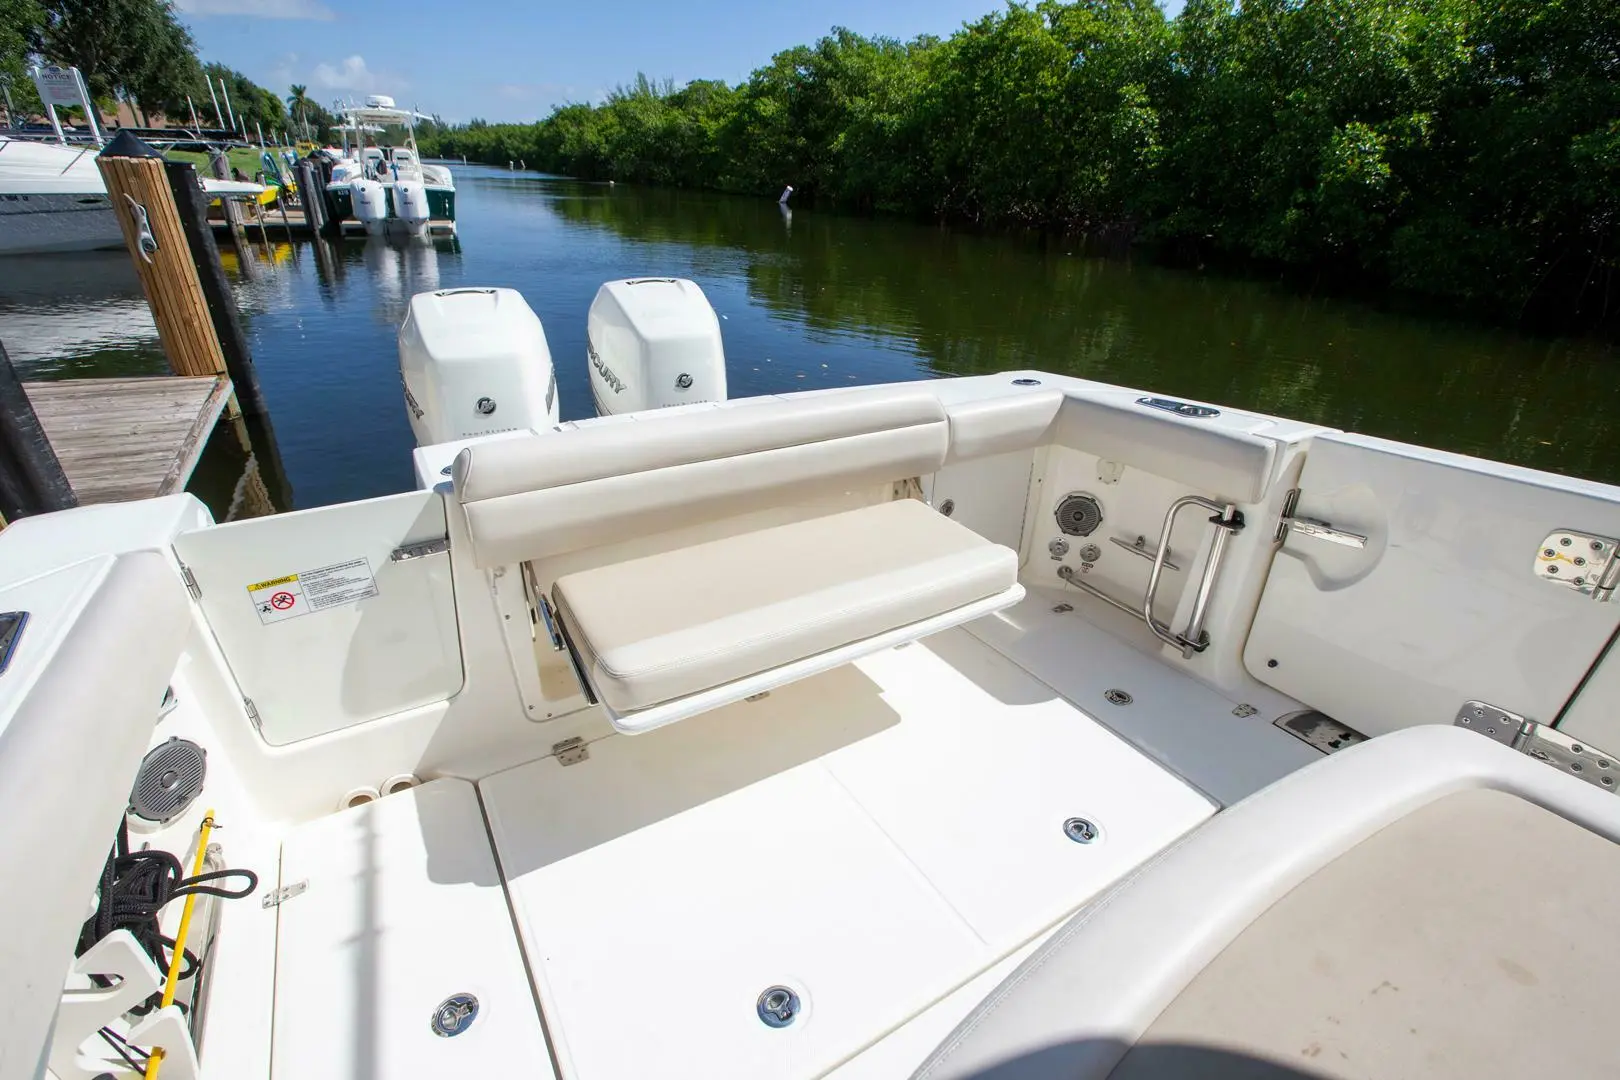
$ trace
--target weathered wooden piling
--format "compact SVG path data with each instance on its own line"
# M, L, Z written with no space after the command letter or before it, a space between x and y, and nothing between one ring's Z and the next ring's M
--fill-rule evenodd
M249 345L241 323L233 292L220 261L218 249L207 216L209 199L200 187L195 166L182 162L166 162L164 169L209 317L221 350L224 368L232 379L238 403L244 413L269 419Z
M245 254L247 245L241 205L235 199L221 198L222 211L231 233L233 248L241 260L246 264ZM216 179L226 180L230 179L227 155L222 151L210 155L210 167Z
M0 344L0 524L26 516L74 507L79 504L72 486L1 343Z
M306 158L299 162L297 168L297 181L306 223L317 236L326 234L328 230L328 218L323 177L320 169L315 162Z
M164 350L175 374L191 376L214 375L227 371L223 352L160 155L125 129L98 155L98 165L154 318Z

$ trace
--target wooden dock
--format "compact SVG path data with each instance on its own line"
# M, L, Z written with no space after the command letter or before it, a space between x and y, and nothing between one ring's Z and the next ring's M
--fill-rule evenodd
M232 381L226 376L156 376L137 378L84 379L24 383L27 395L81 505L149 498L183 491L211 433L232 393Z

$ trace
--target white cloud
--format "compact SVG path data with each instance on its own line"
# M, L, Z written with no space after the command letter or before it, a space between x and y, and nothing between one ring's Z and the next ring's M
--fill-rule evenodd
M186 14L196 16L231 16L256 18L325 21L334 20L335 13L317 0L175 0L176 9Z
M345 58L336 65L326 62L316 64L308 80L315 89L323 91L344 91L363 94L374 93L398 94L408 88L408 83L400 76L385 72L370 70L364 58L357 54Z

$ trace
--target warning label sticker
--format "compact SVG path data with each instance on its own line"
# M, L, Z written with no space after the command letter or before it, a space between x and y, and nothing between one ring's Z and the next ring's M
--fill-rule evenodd
M335 607L378 595L379 591L367 561L363 558L312 570L304 571L248 585L247 590L261 624L270 624Z

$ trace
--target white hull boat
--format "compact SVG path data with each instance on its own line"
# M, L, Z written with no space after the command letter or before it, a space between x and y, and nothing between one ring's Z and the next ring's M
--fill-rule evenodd
M455 234L455 187L450 170L442 165L421 163L414 134L414 120L427 118L413 110L397 108L392 97L371 95L364 105L344 106L340 126L344 142L329 188L338 221L363 230L368 236L401 235L419 240L435 229ZM399 127L404 133L404 145L388 147L362 144L363 140L380 134L390 127ZM351 133L357 144L351 149L348 144Z
M415 297L399 339L418 490L221 526L189 495L25 518L0 535L0 790L32 812L0 838L6 864L27 872L9 896L0 1077L134 1075L161 1048L161 1076L183 1078L559 1077L571 1080L1208 1077L1599 1077L1620 1067L1602 1020L1620 942L1609 908L1620 881L1620 720L1619 489L1250 412L1033 370L723 401L699 289L609 285L590 359L657 408L560 423L545 331L515 292L458 288ZM198 875L222 893L163 903L149 883ZM683 373L702 400L665 401Z
M97 148L0 137L0 256L118 249L125 245L96 162ZM261 184L203 178L198 181L206 193L225 197L252 198L264 190Z
M29 141L0 136L0 255L100 250L123 246L122 234L95 162L96 148Z

